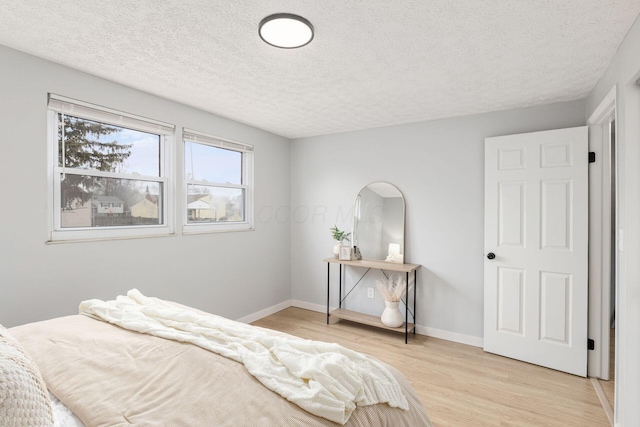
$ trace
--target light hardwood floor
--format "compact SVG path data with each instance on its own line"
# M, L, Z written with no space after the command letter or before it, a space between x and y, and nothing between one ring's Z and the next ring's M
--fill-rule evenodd
M612 409L614 406L614 400L615 378L615 329L611 329L610 348L610 370L609 374L610 380L606 381L600 380L600 383L603 390Z
M327 326L325 314L296 308L289 308L253 323L255 325L270 328L308 339L335 342L357 351L368 354L394 366L407 376L423 402L435 426L596 426L609 426L608 421L589 380L483 352L480 348L419 335L411 336L408 344L404 345L404 337L400 334L342 321Z

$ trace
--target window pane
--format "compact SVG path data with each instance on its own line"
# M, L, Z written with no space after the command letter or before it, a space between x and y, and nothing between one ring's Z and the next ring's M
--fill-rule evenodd
M155 182L97 177L93 176L68 174L61 182L61 228L96 227L119 227L163 224L162 214L163 210L163 183Z
M119 173L137 174L151 176L160 176L160 135L152 134L65 115L65 168L91 169ZM58 152L58 164L62 167L62 133L59 127L58 136L59 145ZM58 114L58 124L62 116Z
M209 186L193 185L188 185L188 223L236 222L244 222L244 190Z
M242 153L237 151L229 150L189 141L185 141L185 169L187 179L216 183L241 184L242 170Z

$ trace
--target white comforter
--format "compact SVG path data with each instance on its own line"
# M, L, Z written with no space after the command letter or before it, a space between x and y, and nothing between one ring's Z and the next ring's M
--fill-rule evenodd
M407 410L408 403L397 381L381 364L361 354L338 345L314 341L270 336L257 328L216 316L176 307L160 299L147 297L135 289L113 301L90 300L80 303L80 313L92 316L127 329L160 337L193 344L244 364L248 371L268 388L312 414L342 424L346 423L355 407L383 403Z

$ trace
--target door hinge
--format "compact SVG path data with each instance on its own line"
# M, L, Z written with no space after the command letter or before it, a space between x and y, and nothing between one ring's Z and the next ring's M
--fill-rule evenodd
M594 350L595 348L595 343L593 339L588 339L588 350Z
M589 152L589 163L595 163L596 159L596 153L594 152Z

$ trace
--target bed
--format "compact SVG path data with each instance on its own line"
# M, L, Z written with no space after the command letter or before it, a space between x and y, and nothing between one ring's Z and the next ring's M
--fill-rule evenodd
M47 404L42 404L42 392L35 398L41 406L54 405L51 421L41 414L37 422L27 421L28 413L1 409L6 402L7 386L0 377L0 425L22 425L91 426L315 426L431 426L425 409L406 378L394 368L367 356L361 355L333 344L304 340L274 331L243 324L158 299L143 297L171 313L161 326L141 320L140 313L126 314L111 310L115 301L90 300L96 305L91 308L81 305L83 313L15 327L0 333L0 368L16 355L16 348L24 352L27 362L18 362L23 367L33 360L32 372L29 377L48 389ZM355 386L344 366L350 363L351 358L361 369L364 384ZM304 364L306 371L298 376L298 363L307 357L298 350L312 353ZM373 375L379 368L381 377L379 381ZM155 306L150 309L155 316L159 309ZM290 356L292 363L287 365L285 360Z

